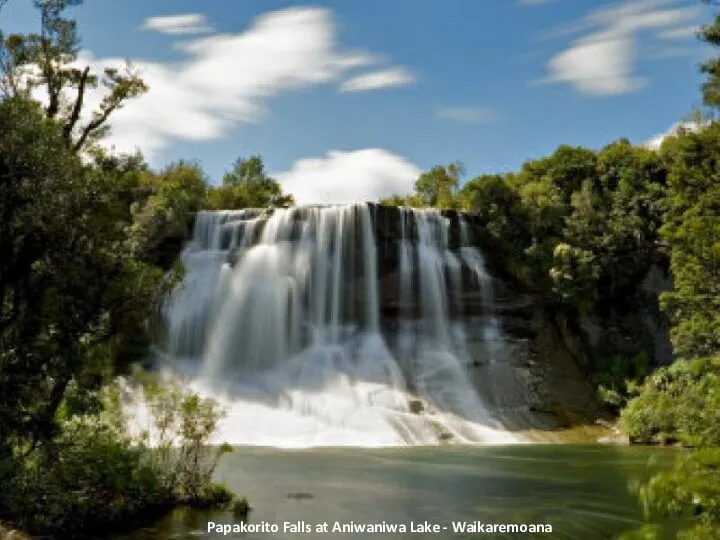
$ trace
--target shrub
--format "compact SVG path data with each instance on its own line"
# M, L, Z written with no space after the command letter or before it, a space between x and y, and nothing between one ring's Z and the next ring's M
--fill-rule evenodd
M594 366L591 381L597 389L599 401L613 412L618 413L627 403L629 399L639 392L638 383L649 371L649 358L645 352L641 352L629 358L614 356L604 358Z
M691 360L680 360L669 366L660 369L647 378L640 394L629 402L620 419L622 429L636 442L651 443L664 443L677 441L689 446L711 446L720 444L720 356L716 356Z
M212 448L209 443L222 413L216 402L199 397L173 381L166 385L147 375L138 374L142 384L142 393L151 413L151 429L159 436L152 447L150 432L132 435L127 422L127 410L123 402L124 392L120 384L107 387L91 396L79 397L75 391L68 394L73 398L60 408L59 432L51 442L40 445L30 453L0 460L0 476L5 482L4 492L0 498L0 517L33 534L61 534L64 539L86 537L90 532L111 524L128 525L154 517L174 506L185 504L197 507L230 506L235 497L226 487L213 483L212 475L220 457L231 449L228 445ZM76 414L80 402L85 412Z
M720 539L720 449L713 448L694 451L678 458L669 470L653 475L650 480L639 488L639 497L648 521L659 521L670 516L680 519L683 528L677 535L678 540L705 540ZM662 527L655 525L647 525L639 529L622 536L622 540L652 540L666 538Z

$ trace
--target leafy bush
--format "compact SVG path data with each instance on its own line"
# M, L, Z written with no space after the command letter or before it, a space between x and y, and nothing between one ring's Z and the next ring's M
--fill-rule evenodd
M690 446L711 446L720 444L720 356L716 356L691 360L680 360L669 366L660 369L647 378L640 394L629 402L620 419L622 429L636 442L649 443L665 443L678 441Z
M217 499L219 492L212 482L212 475L221 456L233 450L225 443L217 447L210 446L210 440L220 419L225 415L214 400L201 398L185 389L179 381L172 379L162 381L141 372L135 375L141 382L143 400L150 410L152 423L149 430L140 436L144 439L153 439L154 451L149 454L157 471L161 472L164 485L181 499L193 505L204 505L206 499Z
M680 540L705 540L720 539L720 449L714 448L695 451L684 455L676 461L670 469L653 475L649 481L640 487L638 494L644 510L647 521L660 521L669 517L679 518L684 527L676 537ZM622 540L653 540L665 538L663 528L657 525L647 525L639 529L622 536Z
M61 531L68 536L76 536L105 523L115 523L144 510L149 506L160 507L171 502L171 494L164 490L157 474L146 458L145 448L135 445L107 422L91 417L78 417L62 424L61 434L51 446L44 447L27 459L16 461L16 470L8 491L2 500L8 517L21 528L34 533L56 533Z
M647 374L650 368L650 361L648 355L643 351L630 358L615 356L605 357L594 366L591 382L597 387L598 400L611 411L617 414L627 404L628 400L639 392L638 384Z
M213 483L212 475L220 456L231 450L226 444L214 449L208 445L222 413L214 401L201 398L175 383L165 386L147 375L142 375L143 394L150 409L152 429L160 434L155 447L149 445L150 435L147 431L133 436L127 422L121 386L108 387L82 401L80 409L87 408L90 413L70 414L78 399L61 407L58 435L52 442L39 447L28 455L1 461L0 475L7 488L0 499L0 517L33 534L62 534L65 538L86 537L89 532L110 524L126 525L152 517L176 505L185 504L197 507L228 505L234 501L232 493L224 486ZM99 401L103 406L101 413L94 409Z

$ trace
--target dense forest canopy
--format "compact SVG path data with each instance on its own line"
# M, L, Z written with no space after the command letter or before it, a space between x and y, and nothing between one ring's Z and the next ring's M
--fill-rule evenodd
M183 272L179 267L170 268L158 257L157 248L168 235L185 233L189 216L199 210L293 205L293 198L266 172L261 156L241 157L215 186L195 161L180 161L154 171L140 155L116 155L97 144L112 126L113 113L149 89L132 66L95 73L88 67L78 67L79 37L69 9L80 6L82 0L34 0L40 23L38 34L0 34L0 412L0 483L7 487L0 496L0 517L35 531L81 531L93 511L110 520L159 498L169 499L172 490L160 482L158 468L146 468L122 435L109 431L102 437L81 437L72 419L98 417L110 408L102 393L118 373L125 373L146 354L149 339L146 323L161 297ZM647 507L691 516L684 538L718 538L720 528L720 226L720 124L709 118L697 129L683 129L666 139L656 152L621 139L597 151L563 144L549 157L526 162L519 171L506 174L479 174L462 183L466 172L460 162L433 167L418 178L414 193L394 195L385 204L457 209L476 213L495 242L497 259L519 282L541 294L551 309L571 313L605 309L627 302L652 265L668 257L675 288L661 297L662 306L672 323L672 339L678 361L645 377L649 365L631 359L590 368L615 409L625 406L621 423L636 442L679 442L699 448L673 470L654 478L642 492ZM707 78L701 89L707 107L720 107L720 59L714 58L700 66ZM700 31L700 38L713 47L720 47L720 17ZM102 86L106 92L97 110L86 110L86 92ZM124 507L113 495L131 489L133 481L145 490ZM188 398L187 413L215 418L215 412ZM88 446L80 458L66 450L73 438ZM42 507L45 494L52 492L54 508ZM112 469L113 474L93 476L93 470ZM94 496L98 507L88 511Z

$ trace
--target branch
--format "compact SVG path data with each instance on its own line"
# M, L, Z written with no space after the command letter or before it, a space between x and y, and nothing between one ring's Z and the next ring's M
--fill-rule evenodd
M112 113L117 107L116 105L111 105L106 108L92 121L83 128L80 136L74 145L73 149L76 153L83 147L90 135L102 127Z
M100 111L96 112L92 121L87 124L81 131L80 136L74 145L73 150L78 152L92 135L105 127L107 120L114 111L122 107L127 100L134 98L146 92L148 88L144 81L135 74L128 63L125 74L119 74L115 68L105 68L106 79L103 84L110 89L110 93L104 98L100 107Z
M4 52L0 49L0 74L4 75L0 78L0 89L5 97L17 96L19 92L18 86L10 62L6 61ZM2 47L1 43L0 47Z
M88 65L80 75L80 79L78 83L78 87L76 99L70 117L63 127L63 137L66 141L70 141L72 132L79 119L83 104L86 85L89 77L90 68Z
M56 80L56 74L53 69L49 48L49 39L47 36L48 16L44 9L41 16L41 30L40 41L43 57L42 73L45 78L48 93L49 101L46 112L48 118L53 120L59 111L60 103L60 88Z

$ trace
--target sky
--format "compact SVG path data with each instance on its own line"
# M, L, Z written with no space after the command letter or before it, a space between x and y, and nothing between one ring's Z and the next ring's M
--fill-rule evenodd
M121 152L140 149L155 169L179 158L197 160L216 184L237 158L261 154L269 172L301 203L368 201L395 193L409 193L418 175L434 165L462 161L468 176L518 170L524 161L548 155L561 143L598 149L623 136L640 145L655 141L700 105L698 64L714 52L694 37L699 25L711 21L712 11L697 0L627 0L619 3L594 0L333 0L308 4L273 0L89 0L74 10L82 40L80 62L101 69L130 59L149 85L149 93L129 103L113 117L112 132L104 144ZM0 13L0 27L6 32L37 30L38 19L28 0L10 0ZM88 107L99 103L99 92L88 96Z

